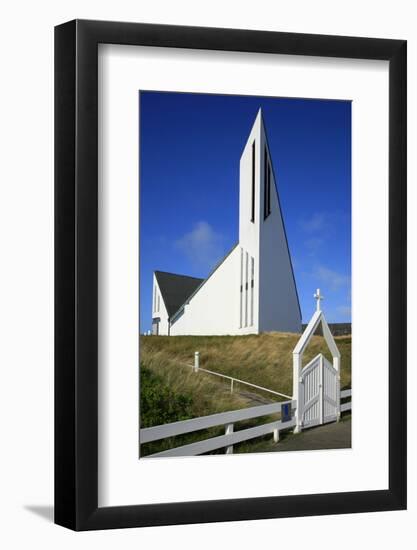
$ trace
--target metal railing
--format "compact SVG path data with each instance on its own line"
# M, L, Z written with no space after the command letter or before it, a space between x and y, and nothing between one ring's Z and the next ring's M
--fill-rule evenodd
M292 399L292 397L286 394L269 389L231 376L222 374L217 372L206 369L199 366L199 351L195 352L194 365L186 363L185 365L189 367L193 368L194 372L198 372L201 371L225 379L230 380L230 392L233 393L234 389L234 382L238 383L252 387L259 390L267 392L274 395L288 399Z

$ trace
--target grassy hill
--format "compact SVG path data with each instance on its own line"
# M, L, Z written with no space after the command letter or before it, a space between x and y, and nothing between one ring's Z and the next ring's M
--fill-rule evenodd
M240 384L235 384L233 394L230 393L230 382L202 372L196 373L187 365L193 364L195 351L200 351L200 367L238 378L288 395L292 395L292 352L300 335L281 333L266 333L258 335L238 336L140 336L140 360L143 373L147 373L146 392L151 392L153 399L140 399L143 415L141 422L142 428L160 423L160 418L169 418L169 422L253 406L262 402L272 402L280 399L268 393L252 389ZM341 389L351 386L351 336L343 336L335 338L341 354ZM171 441L157 442L143 446L142 454L146 454L195 440L207 437L209 432L207 430L202 436L193 434ZM332 360L323 337L314 335L303 359L304 365L321 351L330 360ZM248 427L257 423L263 423L265 419L244 423L236 428ZM211 430L210 435L217 435L222 432L222 428ZM158 393L167 396L159 401L155 397ZM186 409L182 410L178 402L186 403ZM170 411L156 411L158 407ZM249 445L244 445L246 452Z

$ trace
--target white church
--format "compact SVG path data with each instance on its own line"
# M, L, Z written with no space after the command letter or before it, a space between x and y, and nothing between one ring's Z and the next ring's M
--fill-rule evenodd
M239 200L239 241L213 269L206 279L202 279L155 270L153 275L152 324L152 335L246 335L272 331L301 333L301 312L275 177L261 110L259 110L240 159Z

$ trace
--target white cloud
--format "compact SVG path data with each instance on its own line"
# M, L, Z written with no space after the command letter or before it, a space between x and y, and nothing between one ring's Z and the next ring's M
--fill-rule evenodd
M326 216L322 213L315 212L311 218L302 220L301 219L300 224L303 230L309 233L313 233L314 232L319 231L325 228L327 224L326 220Z
M335 291L344 286L349 284L350 279L347 275L341 274L326 267L322 265L318 265L314 270L314 275L319 281L325 285L331 290Z
M314 256L322 247L324 243L325 242L323 238L316 237L312 237L312 238L306 240L304 244L310 256Z
M196 268L207 270L212 269L222 256L224 248L222 235L214 230L209 223L203 221L196 223L192 230L184 235L174 243L175 248L183 253Z

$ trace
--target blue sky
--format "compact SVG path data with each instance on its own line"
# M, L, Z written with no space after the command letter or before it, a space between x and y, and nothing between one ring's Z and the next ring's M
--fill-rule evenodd
M262 108L289 244L304 322L308 321L315 307L313 296L316 288L320 288L325 298L322 305L329 322L350 322L351 315L351 102L342 101L152 92L140 92L140 263L140 313L141 333L151 328L152 273L155 269L205 278L217 260L221 259L238 240L239 159L258 110Z

